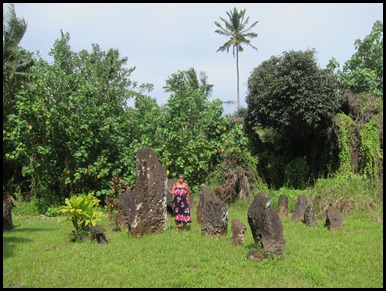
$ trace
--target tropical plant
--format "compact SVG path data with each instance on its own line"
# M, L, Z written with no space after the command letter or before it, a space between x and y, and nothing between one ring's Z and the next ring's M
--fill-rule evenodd
M190 85L193 89L199 89L203 92L206 97L210 96L213 90L213 84L208 84L207 81L207 76L204 71L200 71L199 75L199 79L196 70L192 67L187 70L182 72L184 73L185 79ZM166 84L163 88L165 89L165 92L176 92L178 89L178 83L176 79L172 77L166 80Z
M214 22L219 29L215 30L216 33L223 35L230 39L220 47L216 52L221 51L225 51L229 52L229 48L232 47L233 49L233 57L236 57L237 79L237 111L241 110L240 109L240 103L239 80L239 61L238 57L239 53L244 50L242 46L244 44L253 48L257 51L257 48L251 44L251 42L249 38L253 38L259 36L255 33L249 31L259 22L256 21L248 27L249 17L245 18L245 14L246 10L239 10L235 7L232 11L226 12L229 18L229 21L221 17L219 18L224 22L225 28L217 21Z
M96 206L99 204L100 200L96 198L92 192L88 194L75 195L65 199L65 205L58 208L58 212L62 214L67 215L66 221L71 221L75 229L74 232L74 237L76 241L81 240L82 236L90 232L88 225L96 226L97 222L102 220L103 212L98 210Z
M14 78L16 76L25 76L25 70L30 60L23 60L19 45L27 29L27 23L25 19L17 17L16 15L14 3L3 3L3 79L5 76L7 80Z

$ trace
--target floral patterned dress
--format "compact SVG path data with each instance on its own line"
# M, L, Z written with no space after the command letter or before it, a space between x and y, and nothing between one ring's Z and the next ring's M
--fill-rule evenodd
M190 215L190 208L189 204L187 200L187 189L185 188L176 187L174 191L174 201L173 199L174 204L174 208L175 220L179 222L188 222L188 223L192 222L192 219Z

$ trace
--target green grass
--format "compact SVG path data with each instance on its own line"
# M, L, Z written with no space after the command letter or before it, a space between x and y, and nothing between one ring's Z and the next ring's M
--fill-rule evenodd
M65 288L104 287L272 287L342 287L379 288L383 287L383 223L351 216L344 216L346 223L338 233L330 232L320 220L314 227L292 222L290 218L282 218L283 229L286 240L284 258L267 258L260 262L248 260L245 256L249 250L256 247L247 220L248 204L238 203L229 208L228 234L218 239L202 235L200 227L194 220L187 233L175 233L173 217L169 217L169 227L161 233L134 238L128 235L128 231L112 232L112 222L105 219L100 223L105 227L109 245L100 245L90 241L79 243L70 242L72 225L65 223L63 217L26 216L14 215L14 230L3 232L3 287L18 285L26 287ZM231 241L231 221L235 217L247 225L244 246L232 246Z

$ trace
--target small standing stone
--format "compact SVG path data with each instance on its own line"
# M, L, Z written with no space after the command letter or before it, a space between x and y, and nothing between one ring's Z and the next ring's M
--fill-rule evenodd
M295 208L292 215L292 221L296 222L299 221L303 221L304 217L304 213L307 206L307 197L303 194L302 194L298 196L297 202L295 206Z
M231 241L233 245L244 245L245 243L245 241L244 236L247 229L246 225L241 222L240 220L236 219L232 219L231 225L232 235Z
M278 212L279 216L286 217L289 215L288 204L288 196L282 194L282 195L279 196L278 205Z
M309 226L311 226L315 225L315 218L313 206L311 203L309 203L306 208L304 214L304 223Z
M345 222L344 222L343 218L340 213L335 207L331 206L330 205L327 209L326 214L327 218L326 219L326 226L332 231L336 232L340 230Z

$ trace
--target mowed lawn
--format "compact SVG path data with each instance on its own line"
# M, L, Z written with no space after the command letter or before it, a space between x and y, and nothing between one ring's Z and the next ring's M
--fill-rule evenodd
M14 230L3 232L3 287L16 286L44 288L153 287L218 287L263 288L294 287L303 288L314 287L379 288L383 287L383 223L352 216L343 216L346 222L341 230L335 233L328 230L324 225L324 221L318 220L316 225L311 227L299 222L292 222L290 218L281 218L286 245L284 258L270 257L258 262L247 259L246 255L249 250L256 247L247 220L247 206L229 207L228 212L228 232L226 236L215 238L202 235L200 226L195 220L190 225L187 233L175 233L173 217L169 217L167 229L157 234L147 235L137 238L131 237L126 230L116 232L112 230L114 223L106 218L100 223L106 230L108 245L101 245L91 241L76 243L70 242L70 235L73 228L71 224L64 221L64 217L26 216L14 216ZM231 222L232 218L237 218L247 226L244 246L232 246L231 241Z

